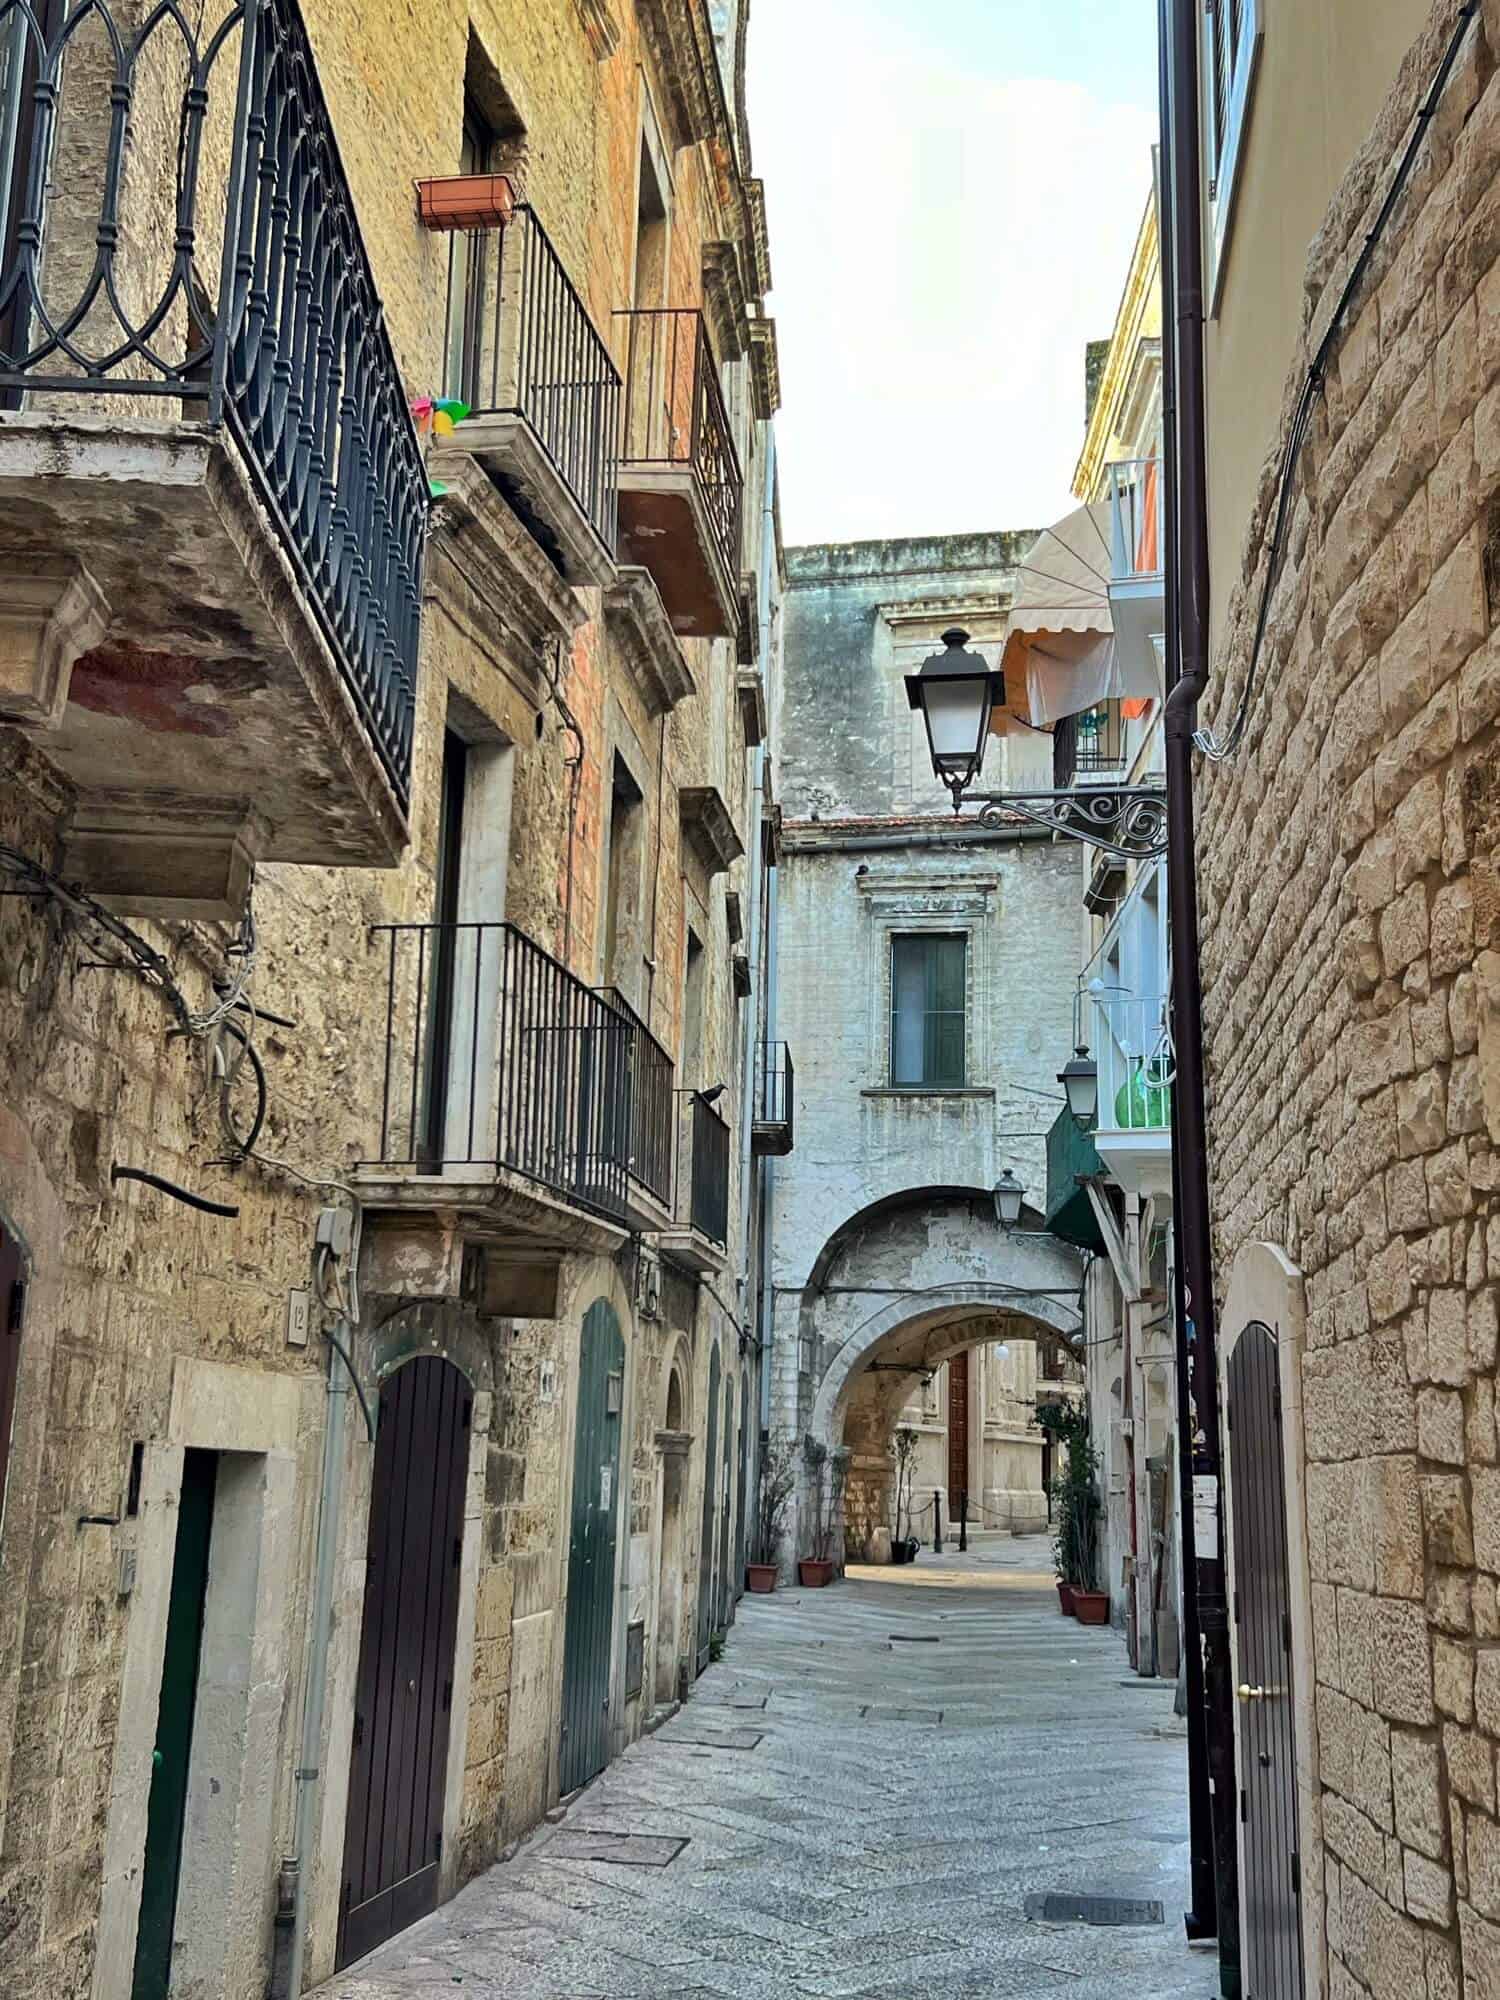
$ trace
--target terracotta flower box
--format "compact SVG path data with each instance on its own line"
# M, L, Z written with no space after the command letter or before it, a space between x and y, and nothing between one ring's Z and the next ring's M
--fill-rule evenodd
M831 1560L809 1559L798 1559L799 1580L802 1586L810 1588L823 1588L831 1583L834 1572L834 1565Z
M513 217L516 190L508 177L498 174L471 174L421 180L416 183L418 211L423 226L433 231L474 231L504 227Z
M777 1567L773 1564L761 1564L749 1563L746 1571L747 1587L750 1592L756 1594L768 1594L774 1591L777 1581Z
M1065 1616L1075 1616L1074 1586L1069 1583L1058 1581L1057 1588L1061 1614Z
M1073 1593L1074 1613L1079 1623L1085 1625L1103 1625L1108 1622L1109 1600L1107 1592L1075 1589Z

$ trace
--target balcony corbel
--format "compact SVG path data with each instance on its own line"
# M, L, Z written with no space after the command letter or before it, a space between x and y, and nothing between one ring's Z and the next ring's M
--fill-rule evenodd
M696 683L653 576L644 567L628 565L621 568L614 582L605 589L602 600L604 615L617 657L629 672L651 716L661 715L697 692Z
M744 855L745 850L722 795L715 786L680 787L679 798L681 823L684 836L710 876L724 872Z

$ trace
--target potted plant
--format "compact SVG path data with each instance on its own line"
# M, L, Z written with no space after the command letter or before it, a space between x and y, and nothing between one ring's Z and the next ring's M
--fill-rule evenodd
M1039 1407L1038 1421L1062 1452L1063 1470L1051 1488L1054 1516L1053 1556L1061 1611L1087 1624L1105 1624L1108 1619L1108 1594L1097 1588L1100 1502L1097 1483L1099 1460L1091 1440L1087 1410L1064 1402Z
M804 1439L803 1454L809 1477L812 1505L812 1555L798 1559L799 1583L808 1588L825 1588L834 1577L833 1543L839 1527L842 1496L849 1454L843 1448L830 1453L827 1447L809 1435Z
M910 1426L900 1426L893 1435L891 1450L896 1462L895 1513L895 1532L892 1543L892 1562L909 1563L914 1560L918 1544L911 1532L911 1509L916 1456L919 1446L918 1432Z
M767 1594L774 1591L777 1582L779 1552L787 1511L795 1483L795 1465L791 1447L783 1443L768 1441L763 1451L760 1469L754 1535L746 1573L747 1587L752 1593Z

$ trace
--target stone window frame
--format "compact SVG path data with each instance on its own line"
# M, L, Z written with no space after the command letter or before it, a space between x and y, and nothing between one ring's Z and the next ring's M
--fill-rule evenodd
M868 1053L862 1092L867 1095L944 1099L993 1096L996 1082L989 1038L976 1032L976 1024L987 1017L994 979L992 939L1000 907L1000 875L965 876L954 874L898 881L858 878L868 949L866 987L871 1012L866 1040ZM965 937L965 1083L961 1086L900 1086L891 1084L893 1025L893 945L895 937L922 933Z

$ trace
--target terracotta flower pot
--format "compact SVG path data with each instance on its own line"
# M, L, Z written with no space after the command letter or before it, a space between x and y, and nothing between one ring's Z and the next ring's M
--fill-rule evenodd
M798 1569L800 1585L810 1588L824 1588L832 1581L835 1567L831 1561L820 1559L799 1559Z
M1074 1585L1059 1580L1057 1587L1061 1615L1068 1616L1075 1616Z
M778 1573L776 1565L749 1563L746 1571L747 1587L750 1592L756 1594L770 1594L776 1587Z
M506 176L495 174L469 174L417 181L418 216L425 228L441 231L476 230L506 226L513 216L515 199L514 187Z
M1075 1588L1073 1593L1074 1613L1079 1623L1085 1625L1103 1625L1108 1622L1109 1600L1107 1592L1084 1590Z

